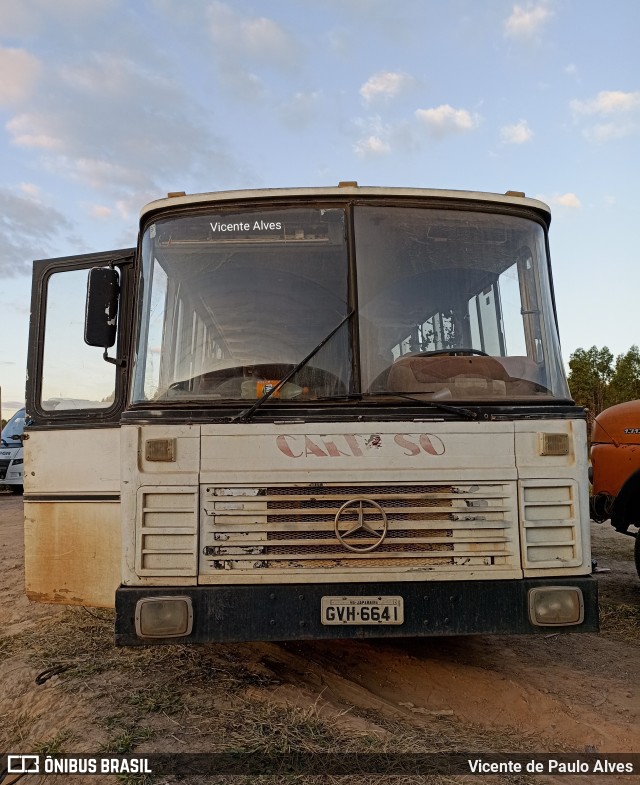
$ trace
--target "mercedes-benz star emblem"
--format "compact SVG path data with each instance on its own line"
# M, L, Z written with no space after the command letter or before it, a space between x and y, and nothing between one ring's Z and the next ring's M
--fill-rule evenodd
M336 536L343 546L351 551L361 553L373 551L381 545L386 536L388 528L388 522L386 513L378 503L369 499L351 499L341 506L335 516L334 529ZM367 506L375 509L377 514L375 522L365 518ZM367 533L369 537L356 537L360 532ZM354 512L358 517L353 519ZM374 542L370 543L373 536Z

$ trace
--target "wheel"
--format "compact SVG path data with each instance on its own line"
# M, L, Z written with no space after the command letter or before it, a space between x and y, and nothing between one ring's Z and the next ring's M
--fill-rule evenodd
M13 484L8 486L13 494L18 495L22 495L23 493L23 485L22 485Z
M412 355L413 356L427 356L450 355L454 356L457 355L478 355L487 357L491 355L483 351L473 348L462 347L464 348L454 348L420 352Z
M640 579L640 530L635 538L635 542L634 553L636 570Z

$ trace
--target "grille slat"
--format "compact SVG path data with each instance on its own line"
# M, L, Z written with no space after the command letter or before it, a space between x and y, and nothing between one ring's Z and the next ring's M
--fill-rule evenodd
M456 521L440 519L434 520L411 520L411 529L435 532L445 530L449 531L485 529L504 529L504 521L499 519L493 520L478 520ZM274 532L273 523L252 523L242 520L235 523L225 520L212 527L215 532L226 533L236 535L240 532ZM317 531L326 532L329 518L322 520L300 522L296 521L283 521L278 524L277 530L281 532L312 532ZM394 521L392 518L389 522L389 531L404 531L408 528L401 521ZM330 521L333 527L333 516Z
M301 553L292 551L285 553L273 553L244 555L235 553L226 555L226 557L232 556L238 560L257 559L290 560L294 559L302 561L319 558L320 553ZM335 554L340 560L355 561L362 559L373 560L372 553L354 553L344 550L339 546L332 546L331 550L323 548L321 555ZM464 552L455 552L456 558L479 557L508 556L510 552L494 550L495 551L479 552L472 551ZM414 552L405 550L397 554L400 559L416 559L424 557L424 552ZM394 551L384 551L380 554L380 558L393 559ZM441 558L444 553L454 553L453 551L443 550L433 550L434 555ZM212 554L214 559L224 558L226 554Z
M450 537L419 538L413 537L391 538L387 536L384 543L377 549L382 552L389 547L404 547L410 545L429 545L444 543L450 546L457 544L463 545L469 542L481 544L501 543L510 542L510 537L475 537L471 540L464 538L454 540ZM276 542L282 546L294 546L300 549L300 539L281 539L277 537L271 537L267 540L238 539L222 540L217 539L216 543L222 548L227 547L261 547L265 546L265 542L271 543ZM306 545L333 547L336 543L335 536L330 539L310 538L305 538ZM359 540L373 543L378 539L370 536L362 536Z
M242 508L230 509L214 507L212 513L221 518L232 516L251 516L257 514L268 514L272 516L289 516L294 515L302 517L326 514L330 511L335 515L341 505L328 508L321 508L293 507L283 508L261 507L255 503ZM476 511L488 509L493 513L503 513L508 512L509 508L505 506L488 508L472 507L428 507L392 505L386 504L380 498L371 497L375 501L388 511L408 514L415 513L425 515L439 515L445 512L449 514L454 512L470 514L472 510ZM367 509L364 514L368 517L375 517L375 512L371 509Z

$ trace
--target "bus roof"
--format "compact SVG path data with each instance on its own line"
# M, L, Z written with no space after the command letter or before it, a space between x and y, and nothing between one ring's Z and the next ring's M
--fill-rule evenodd
M336 187L318 187L263 189L253 189L195 194L187 194L180 192L168 194L166 198L155 200L144 206L141 212L141 220L154 212L177 206L200 206L209 204L267 199L277 199L351 197L366 198L376 197L411 198L427 198L436 201L467 202L500 204L506 206L525 206L535 210L548 226L551 218L550 208L543 202L535 199L527 198L522 192L508 191L504 194L456 190L358 186L356 182L341 183Z

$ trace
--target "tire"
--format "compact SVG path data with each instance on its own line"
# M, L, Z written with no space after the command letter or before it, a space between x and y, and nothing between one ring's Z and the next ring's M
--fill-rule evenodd
M8 486L13 494L18 495L22 495L24 490L23 485L22 485L13 484Z
M635 539L634 555L635 559L635 564L639 579L640 577L640 530Z

